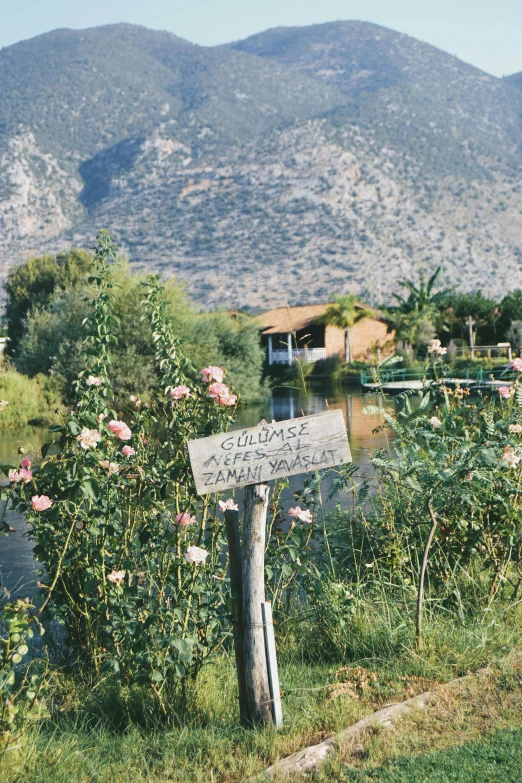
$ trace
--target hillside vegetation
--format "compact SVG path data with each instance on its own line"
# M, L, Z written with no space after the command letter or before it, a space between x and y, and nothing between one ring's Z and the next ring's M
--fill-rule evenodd
M337 291L362 293L374 304L387 297L397 277L410 275L420 265L433 269L443 263L446 284L458 282L467 290L485 286L493 295L521 285L522 219L520 204L522 149L522 84L520 74L500 80L410 37L364 22L340 22L303 28L280 28L223 47L199 47L168 33L119 24L82 31L61 30L0 50L0 253L2 272L32 254L91 245L98 226L109 227L134 264L186 278L196 297L207 305L254 307L317 300Z

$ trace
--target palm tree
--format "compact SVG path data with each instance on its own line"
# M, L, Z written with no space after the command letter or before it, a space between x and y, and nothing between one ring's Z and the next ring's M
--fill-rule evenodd
M393 296L399 304L391 307L383 307L382 311L390 327L396 331L396 339L410 346L418 342L419 337L423 343L427 334L434 330L434 325L440 309L448 295L453 292L455 288L449 288L434 292L434 287L443 268L439 266L426 282L424 271L419 271L419 284L404 278L400 279L398 283L409 292L407 296L402 296L393 292Z
M407 298L395 293L392 295L399 303L398 310L402 313L435 313L441 302L445 299L447 295L453 292L454 288L444 289L435 293L433 291L434 286L441 272L442 268L440 265L425 283L424 271L420 271L419 276L419 285L416 285L413 281L403 278L397 282L410 293Z
M355 295L351 294L336 296L334 303L330 304L325 312L316 322L328 326L334 326L344 330L345 334L345 361L351 364L352 358L350 339L350 329L359 321L366 317L374 317L374 312L364 307L359 304Z

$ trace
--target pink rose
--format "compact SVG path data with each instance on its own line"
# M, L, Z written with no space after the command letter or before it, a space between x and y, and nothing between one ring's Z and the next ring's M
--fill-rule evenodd
M219 501L218 504L221 511L232 510L238 510L238 505L234 503L234 499L230 498L225 501Z
M103 377L89 375L86 380L86 385L99 387L103 382Z
M228 387L224 384L220 382L216 382L209 386L208 394L211 398L219 400L219 398L228 399L230 395Z
M125 445L122 449L122 454L127 458L134 455L135 453L135 449L129 445Z
M17 483L23 481L25 484L31 481L33 476L32 471L21 468L20 471L13 470L9 471L9 475L8 475L10 483Z
M196 523L196 518L188 513L184 512L176 515L175 520L180 526L184 526Z
M104 460L100 462L101 467L109 471L109 474L114 474L118 472L119 470L119 466L115 463L111 462L108 460Z
M195 546L189 546L186 551L184 556L185 560L189 563L205 563L207 557L209 553L205 550L199 547Z
M501 398L506 399L510 399L514 392L514 387L512 386L501 386L498 388L498 392Z
M288 515L291 517L296 518L304 522L311 523L312 519L310 510L306 509L301 509L299 505L294 508L290 508L288 511Z
M48 496L44 495L40 496L36 495L32 497L31 501L33 509L38 512L47 510L51 507L53 502Z
M510 361L510 364L511 368L517 372L522 372L522 358L516 358Z
M132 433L130 429L126 423L122 421L116 420L111 420L108 424L108 428L121 440L128 440L132 437Z
M21 464L23 468L29 470L31 466L31 461L30 459L26 457L27 458L22 459Z
M237 395L231 394L230 394L226 397L220 397L216 398L216 400L220 405L229 407L235 405L237 401Z
M513 424L509 425L509 433L514 434L518 435L522 433L522 425L518 423Z
M442 427L442 423L438 417L434 416L429 419L430 424L432 425L433 429L439 429Z
M221 383L225 374L225 370L219 367L215 366L208 366L200 371L202 378L203 382L207 382L214 381Z
M183 384L172 389L171 388L170 394L174 400L178 400L184 397L190 397L190 388Z

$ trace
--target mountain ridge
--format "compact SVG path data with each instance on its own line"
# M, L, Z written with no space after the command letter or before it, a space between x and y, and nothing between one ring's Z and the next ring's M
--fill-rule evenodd
M521 285L522 225L519 203L522 176L522 73L499 80L429 45L370 23L342 22L303 28L277 28L219 47L200 47L170 33L124 24L78 31L63 29L0 50L0 243L1 273L30 254L75 245L91 246L96 229L107 227L136 264L185 277L197 298L212 306L249 304L253 307L323 298L343 289L367 294L373 303L388 296L397 277L412 274L421 265L431 269L443 262L446 282L499 291Z

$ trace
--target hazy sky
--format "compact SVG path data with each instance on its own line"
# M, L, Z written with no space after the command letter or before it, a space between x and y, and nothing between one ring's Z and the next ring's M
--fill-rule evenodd
M499 76L522 70L522 0L0 0L0 47L58 28L82 28L120 22L140 24L151 28L167 30L196 43L212 45L239 39L271 27L282 26L299 26L336 20L358 19L373 22L403 32L441 48L482 69Z

